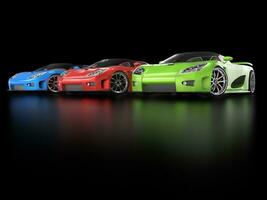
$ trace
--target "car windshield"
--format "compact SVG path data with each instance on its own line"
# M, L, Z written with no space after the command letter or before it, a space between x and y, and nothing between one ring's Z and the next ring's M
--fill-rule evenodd
M61 68L65 69L69 69L73 67L74 66L75 66L74 64L66 63L57 63L53 64L50 64L40 68L34 71L42 71L56 69L63 69Z
M220 56L219 54L210 52L191 52L189 53L184 53L176 54L172 56L161 62L163 64L171 63L184 62L196 62L201 61L220 60L219 56Z
M119 65L126 62L132 63L134 61L127 59L106 59L99 61L91 65L88 65L83 68L97 68L106 67L110 67L114 66Z

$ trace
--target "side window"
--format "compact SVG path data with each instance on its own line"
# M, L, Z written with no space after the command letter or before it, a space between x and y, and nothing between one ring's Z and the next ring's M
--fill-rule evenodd
M217 56L211 56L210 60L219 60Z
M147 63L142 61L138 62L135 62L141 65L145 65L149 63Z
M125 62L120 64L121 66L130 67L132 66L130 62Z
M202 61L204 60L200 57L194 57L189 59L188 58L187 62L193 62Z
M77 65L75 66L70 67L72 68L67 68L70 69L80 69L80 66Z
M56 69L65 69L66 70L72 68L71 66L63 65L56 67Z

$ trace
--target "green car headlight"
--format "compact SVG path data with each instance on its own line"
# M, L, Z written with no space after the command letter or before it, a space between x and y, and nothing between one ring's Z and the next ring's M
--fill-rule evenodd
M187 68L180 73L187 73L200 71L205 65L206 67L206 64L201 64Z
M142 67L137 68L136 70L134 70L133 74L140 75L144 73L145 69Z

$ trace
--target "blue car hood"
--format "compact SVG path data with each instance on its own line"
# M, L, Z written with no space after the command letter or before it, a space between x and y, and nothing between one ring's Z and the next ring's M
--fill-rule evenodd
M50 72L48 71L34 71L32 72L23 72L13 75L16 76L12 79L17 80L25 80L30 79L31 76L37 74L45 72Z

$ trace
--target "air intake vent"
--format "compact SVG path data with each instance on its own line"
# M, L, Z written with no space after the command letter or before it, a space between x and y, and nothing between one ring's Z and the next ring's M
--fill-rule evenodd
M144 84L143 87L143 92L176 92L176 85L174 84Z
M67 91L83 91L82 85L77 84L75 85L71 84L73 85L69 84L65 84L67 85L64 85L64 90Z
M234 80L231 85L232 88L238 88L243 86L245 79L245 75L244 75L242 76L241 76Z

